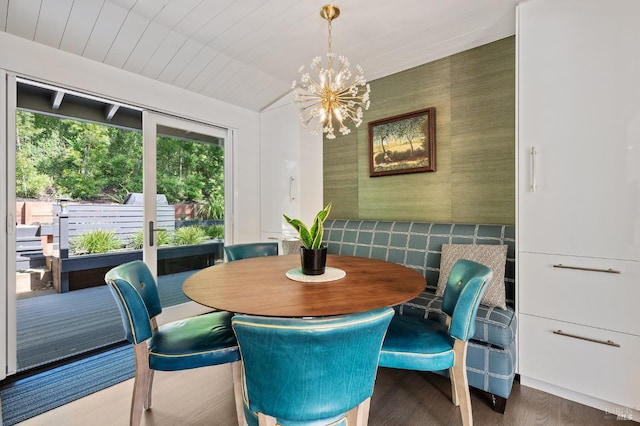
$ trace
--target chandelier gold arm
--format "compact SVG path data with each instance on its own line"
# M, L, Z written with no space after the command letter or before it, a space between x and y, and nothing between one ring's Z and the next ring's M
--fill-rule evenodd
M306 72L303 65L299 70L300 80L292 83L294 101L298 105L300 122L305 126L313 125L312 134L322 133L326 135L327 139L334 139L336 129L333 124L339 125L337 129L343 136L351 133L347 125L350 121L358 128L362 122L363 111L368 109L370 104L369 97L370 87L366 82L362 68L356 64L356 72L352 73L350 69L350 63L346 57L336 55L332 50L332 21L340 15L340 9L334 5L329 4L322 7L319 15L328 22L328 51L326 55L327 67L323 66L320 56L313 59L311 63L311 68L316 74L317 78L313 78L310 73ZM335 69L334 60L339 64Z

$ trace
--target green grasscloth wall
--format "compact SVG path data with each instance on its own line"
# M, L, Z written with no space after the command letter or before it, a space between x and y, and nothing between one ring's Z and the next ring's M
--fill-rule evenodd
M515 36L504 39L386 77L371 82L371 107L365 114L363 124L346 136L338 136L333 140L324 139L323 159L324 177L324 202L333 202L331 218L356 219L405 220L463 223L515 224ZM369 159L368 122L433 106L436 110L436 172L373 177L369 177Z

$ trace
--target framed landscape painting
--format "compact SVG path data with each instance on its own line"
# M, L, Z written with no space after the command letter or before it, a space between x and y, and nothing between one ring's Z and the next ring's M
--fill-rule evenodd
M388 118L369 122L369 149L370 177L389 175L422 172L435 172L435 107L425 109Z

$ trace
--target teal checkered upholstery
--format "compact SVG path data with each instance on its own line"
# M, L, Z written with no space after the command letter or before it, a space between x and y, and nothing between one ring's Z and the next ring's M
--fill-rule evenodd
M464 224L396 221L354 220L331 219L325 222L324 240L328 247L328 253L376 258L404 265L425 275L427 285L424 292L414 299L395 308L400 315L417 315L439 321L445 320L441 308L442 298L434 295L438 281L442 244L504 244L508 246L505 279L507 310L480 305L475 322L475 334L469 342L467 358L467 373L470 386L483 390L506 399L510 394L515 374L516 355L515 344L517 322L514 310L515 306L515 227L507 225Z

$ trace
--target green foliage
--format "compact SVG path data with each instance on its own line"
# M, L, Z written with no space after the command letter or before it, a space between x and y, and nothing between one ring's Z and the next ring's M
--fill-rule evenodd
M121 202L129 192L143 192L143 147L142 134L136 131L37 114L19 110L16 117L17 124L16 179L18 196L36 198L54 197L62 192L75 199L88 201L107 199ZM159 137L157 144L157 192L165 195L170 203L206 200L218 209L215 214L222 218L220 211L224 211L224 148L218 144L205 143L173 138Z
M34 114L28 114L20 112L16 115L16 124L20 130L17 135L16 158L16 196L26 198L42 198L46 196L48 191L52 190L53 180L43 169L55 148L55 136L41 128Z
M88 231L70 241L70 249L76 254L85 254L104 253L121 248L122 248L122 245L114 232L98 229L93 231Z
M111 160L108 154L110 139L108 134L107 127L89 123L82 123L73 121L68 124L66 135L67 149L60 160L62 168L60 175L56 177L55 181L62 190L70 194L73 198L82 199L94 199L100 195L103 187L108 183L102 167Z
M53 183L50 177L39 172L34 164L27 159L23 153L18 152L16 158L16 196L24 198L33 198L37 199L45 196L47 190L51 187Z
M203 203L204 204L199 204L196 213L197 217L203 220L222 220L224 217L224 200L217 198L210 198Z
M170 203L200 200L206 200L213 198L219 203L218 195L222 193L222 201L224 196L224 148L214 144L189 142L179 139L160 137L157 144L157 178L158 193L164 193Z
M197 226L190 226L178 228L172 233L162 229L156 233L156 242L158 246L197 244L216 238L221 239L224 237L224 225L214 225L209 227ZM130 237L127 247L133 249L143 249L143 231L139 230Z
M143 149L141 133L117 128L108 128L108 132L110 139L108 161L103 162L101 166L105 178L105 182L101 195L114 201L122 202L129 193L139 193L143 192L143 186L142 182L143 178L142 171L143 164L142 155Z
M210 238L213 239L223 239L224 237L224 226L222 225L213 225L205 228L206 235Z
M178 228L174 231L172 241L174 245L182 245L197 244L201 243L210 239L205 230L203 226L187 226Z
M129 240L128 247L132 249L142 249L144 244L144 238L142 230L138 230L131 236ZM168 245L171 244L172 240L171 234L167 231L161 228L156 234L156 242L158 246Z
M323 224L329 214L331 207L331 202L326 207L317 213L313 221L313 223L310 229L298 219L292 219L285 215L283 215L284 219L298 232L301 242L306 249L319 249L321 246L324 229Z

